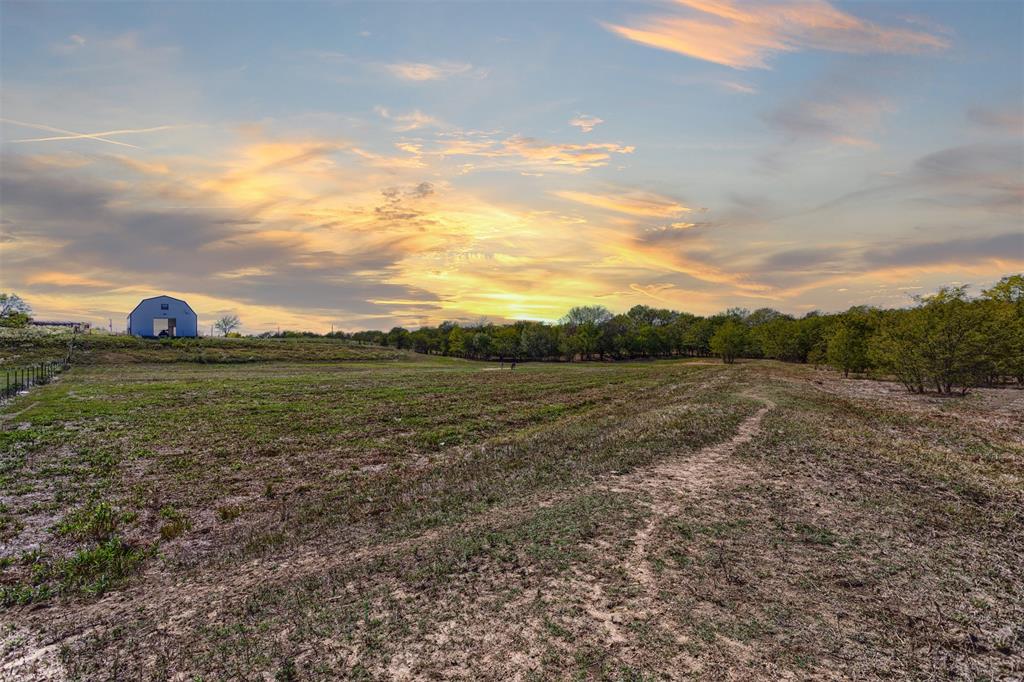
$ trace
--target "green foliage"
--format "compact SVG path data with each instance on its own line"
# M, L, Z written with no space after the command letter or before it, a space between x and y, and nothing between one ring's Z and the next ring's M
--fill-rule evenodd
M878 332L871 340L870 355L879 368L894 375L912 392L922 393L931 388L940 393L965 392L971 387L984 382L986 377L994 368L995 355L992 340L998 333L990 308L985 302L969 300L963 287L948 287L931 296L918 298L916 307L910 310L890 311L884 315Z
M135 568L144 557L144 552L132 547L117 537L113 537L95 547L80 551L68 558L57 561L51 569L54 578L59 582L62 591L80 591L98 596L102 594L132 573Z
M216 511L219 520L224 523L228 523L239 517L243 511L242 507L238 505L224 505L217 507Z
M745 352L747 341L747 329L743 324L733 319L729 319L721 325L712 337L710 343L711 349L716 355L720 356L725 363L733 363L735 359Z
M87 334L78 334L74 339L73 365L136 363L134 362L219 364L248 363L270 361L328 361L393 360L408 357L405 352L336 337L292 338L224 338L217 337L178 338L155 340L123 335L111 335L95 331ZM18 366L65 357L72 335L68 333L48 333L31 328L15 330L0 327L0 357L5 365Z
M89 539L99 541L107 540L117 532L123 515L106 501L94 501L89 504L70 513L57 527L57 532L63 535L78 539Z
M159 515L164 521L160 529L160 535L162 540L167 541L179 537L192 527L191 520L181 512L172 506L166 506L160 510Z
M870 373L893 376L915 391L935 390L946 393L979 385L995 385L1011 380L1024 384L1024 275L1011 275L972 300L963 288L945 288L909 309L883 310L859 305L839 314L822 314L814 310L799 318L765 307L752 312L738 307L707 318L638 304L624 314L614 315L601 305L572 307L556 326L532 321L500 325L485 323L465 327L449 322L411 332L411 347L418 352L481 359L568 360L621 359L719 355L728 364L740 357L764 358L792 362L827 363L847 375ZM406 330L394 329L387 336L395 340Z
M871 367L869 352L869 342L875 331L876 321L869 310L853 308L840 318L834 326L826 346L826 357L829 364L847 375L851 372L862 373Z
M21 297L16 294L0 293L0 327L10 327L17 328L26 326L31 319L31 308Z

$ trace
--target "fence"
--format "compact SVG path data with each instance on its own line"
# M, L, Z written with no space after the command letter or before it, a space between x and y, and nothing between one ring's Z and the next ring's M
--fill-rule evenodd
M5 370L5 382L0 397L5 400L17 394L34 386L47 383L57 374L67 369L69 364L67 359L52 361L46 361L22 367Z

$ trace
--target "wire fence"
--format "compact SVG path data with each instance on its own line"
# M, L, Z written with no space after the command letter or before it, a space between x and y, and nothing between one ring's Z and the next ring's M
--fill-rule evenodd
M69 365L68 358L59 360L38 362L30 365L3 370L5 374L5 382L0 393L0 399L6 400L31 387L48 383L58 374L66 370Z

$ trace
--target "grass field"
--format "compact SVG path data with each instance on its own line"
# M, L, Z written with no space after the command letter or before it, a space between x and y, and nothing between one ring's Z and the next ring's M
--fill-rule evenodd
M959 399L910 396L893 384L850 380L805 366L752 361L731 366L685 361L521 365L515 371L454 359L337 358L241 364L147 364L128 354L113 363L84 364L2 408L0 437L1 679L446 679L913 678L1011 679L1024 673L1024 392L981 390Z
M39 331L0 328L0 370L43 361L55 360L67 356L70 349L73 362L78 365L117 365L139 363L235 364L272 361L333 362L414 359L410 353L391 348L368 346L333 338L288 338L266 339L205 337L154 340L122 335L92 334L48 333Z

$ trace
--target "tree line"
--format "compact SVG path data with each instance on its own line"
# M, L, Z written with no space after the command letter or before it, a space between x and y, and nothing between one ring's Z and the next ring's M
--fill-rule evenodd
M1024 275L1007 276L975 298L962 286L944 287L932 295L915 297L912 307L897 309L856 306L839 313L810 312L798 318L767 307L752 311L736 308L706 317L639 304L619 315L602 306L575 306L557 324L523 321L506 324L479 323L470 325L448 322L411 331L398 326L388 331L335 332L330 336L426 353L484 360L580 361L697 356L715 356L730 364L739 358L764 358L834 367L844 373L895 377L913 392L963 393L973 386L1024 385Z
M625 313L615 315L603 306L575 306L556 324L526 321L503 324L446 322L412 331L398 326L388 331L333 332L324 336L433 354L483 360L573 361L715 356L730 364L740 358L764 358L834 367L846 374L894 377L913 392L963 393L975 386L1024 385L1024 275L1015 273L973 298L964 286L943 287L932 295L915 297L913 306L896 309L856 306L839 313L810 312L798 318L766 307L752 311L736 307L707 317L643 305L635 306ZM30 318L31 308L15 294L0 294L0 326L23 326ZM224 335L234 335L239 322L236 316L226 316L216 324ZM260 337L316 337L320 334L285 330Z

